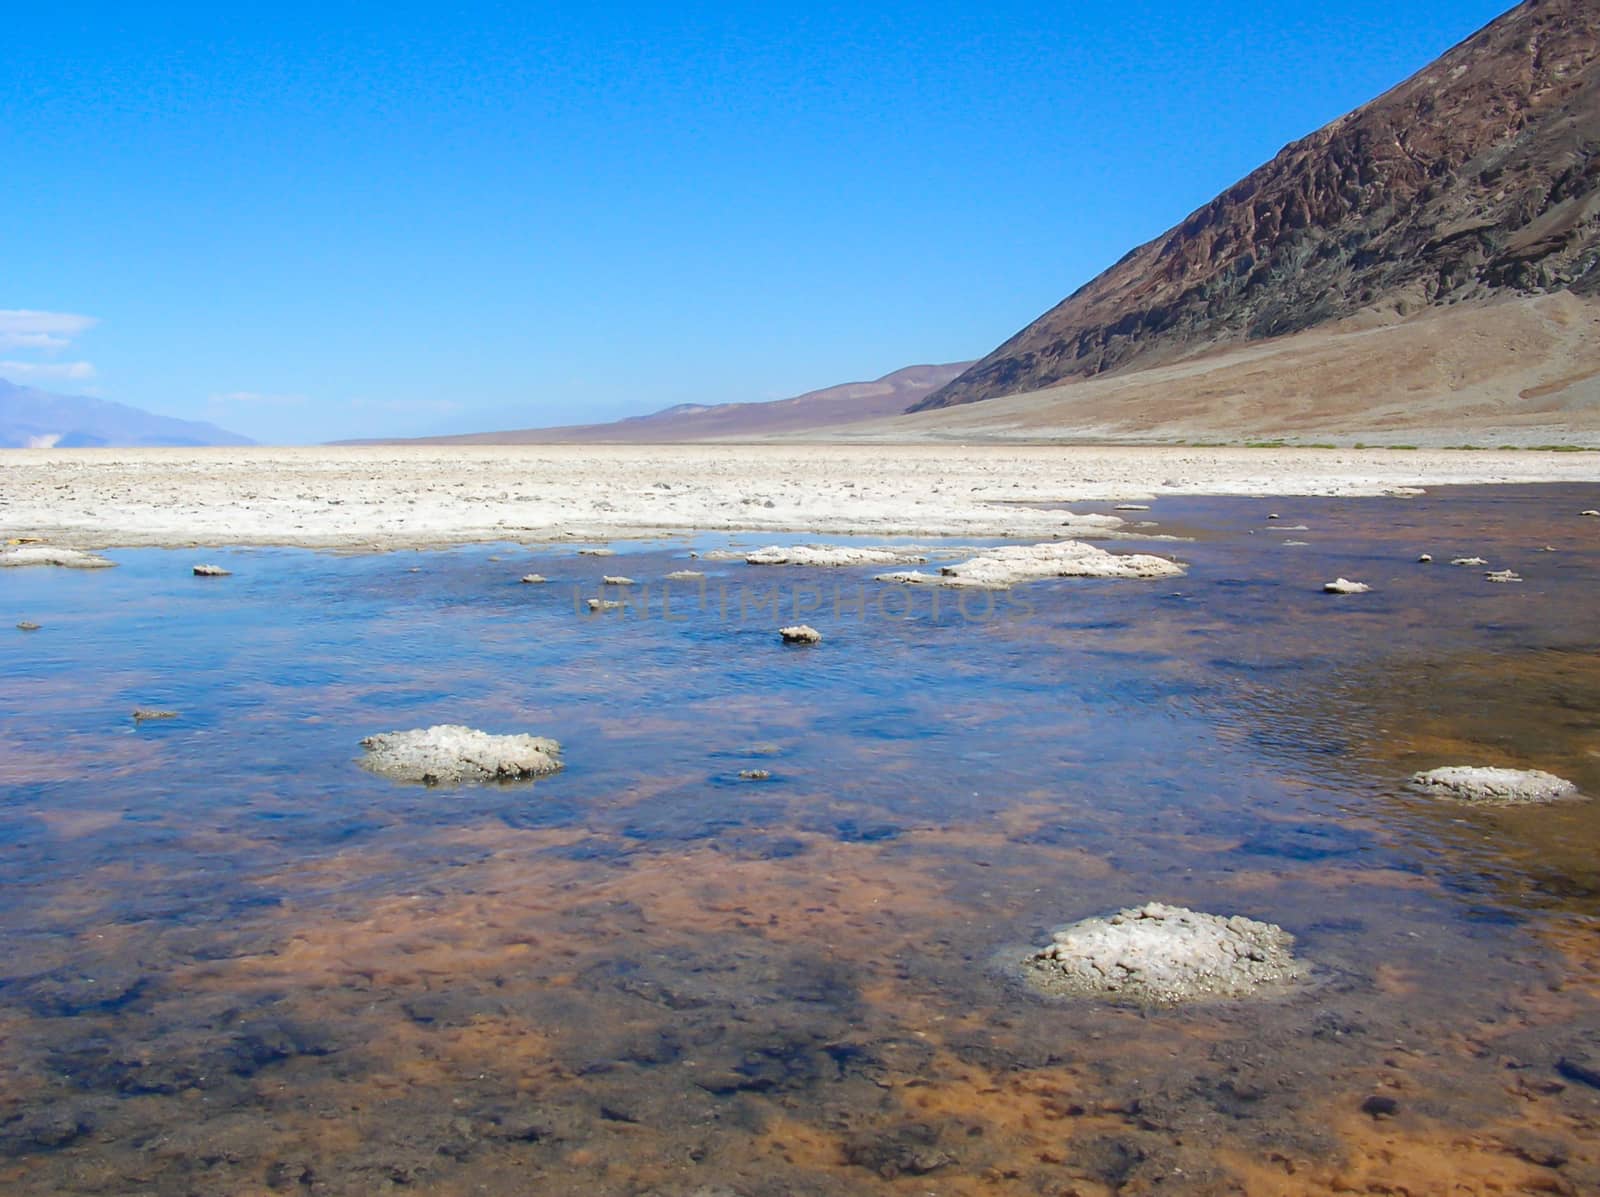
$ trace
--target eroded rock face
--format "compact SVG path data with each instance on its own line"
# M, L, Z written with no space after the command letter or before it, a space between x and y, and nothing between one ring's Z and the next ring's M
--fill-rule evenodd
M1538 0L1520 5L1384 95L1295 143L1163 235L1143 245L911 410L925 410L1026 391L1130 366L1158 364L1206 346L1291 333L1375 307L1403 315L1426 306L1564 289L1590 294L1600 288L1599 164L1592 132L1600 118L1600 74L1593 0Z
M495 735L460 725L437 725L427 728L372 735L360 741L367 754L361 764L368 770L397 780L436 785L494 781L513 781L550 775L562 768L559 742L526 734Z
M0 548L0 567L47 566L81 569L113 568L117 563L96 554L80 550L42 544L24 544Z
M1151 903L1106 917L1083 920L1056 932L1050 944L1024 960L1024 975L1031 986L1052 995L1101 997L1167 1007L1197 1000L1236 998L1281 991L1308 971L1293 957L1293 937L1280 927L1238 916L1224 917L1160 903Z
M1017 583L1054 577L1155 578L1182 576L1186 567L1168 559L1146 554L1115 554L1079 541L1065 541L1027 546L1007 546L987 552L964 562L943 567L937 575L912 570L878 575L877 581L986 589L1003 589Z
M1574 795L1578 790L1574 783L1544 771L1472 766L1449 766L1416 773L1411 780L1413 787L1428 794L1480 805L1524 805L1550 802Z

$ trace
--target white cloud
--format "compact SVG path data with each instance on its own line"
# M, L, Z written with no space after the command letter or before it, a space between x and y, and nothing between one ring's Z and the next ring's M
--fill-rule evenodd
M96 318L77 314L20 309L12 310L0 309L0 348L38 350L52 353L65 348L77 337L96 325Z
M95 377L96 371L93 365L86 361L64 362L32 362L5 360L0 362L0 377L79 381Z

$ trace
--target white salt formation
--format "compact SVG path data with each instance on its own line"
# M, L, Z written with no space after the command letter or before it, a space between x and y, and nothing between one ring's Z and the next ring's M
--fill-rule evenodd
M1160 903L1151 903L1109 916L1082 920L1055 933L1050 944L1025 959L1025 976L1034 987L1053 995L1117 997L1148 1005L1170 1006L1197 1000L1243 997L1282 987L1304 975L1306 969L1293 958L1293 936L1280 927L1238 916L1224 917Z
M1008 546L988 551L967 561L943 567L938 574L909 571L878 575L877 581L985 589L1003 589L1017 583L1056 577L1151 578L1182 576L1186 567L1165 558L1144 554L1115 554L1082 542L1066 541L1028 546Z
M1574 783L1544 771L1472 766L1449 766L1416 773L1411 780L1414 787L1428 794L1481 805L1524 805L1550 802L1576 794L1577 788Z
M821 633L809 625L795 625L778 629L780 636L785 643L796 644L812 644L819 643L822 639Z
M544 576L537 573L531 573L521 577L520 582L524 584L539 584L544 583L548 580Z
M436 725L428 728L386 733L364 738L361 743L367 754L362 763L364 768L392 779L436 785L469 782L521 780L549 775L561 769L560 746L555 740L527 735L495 735L460 725Z
M1323 589L1326 593L1343 594L1358 594L1370 592L1371 587L1367 584L1339 577L1332 581L1324 584Z
M86 569L114 567L117 563L93 553L67 548L42 544L20 544L0 549L0 566L7 567L38 566L53 566L65 568Z
M770 546L742 555L745 562L752 565L791 565L841 567L863 565L879 565L906 562L925 562L927 558L916 551L886 547L863 547L828 545L800 545L796 546Z
M192 571L195 576L206 577L219 577L230 576L231 571L214 564L196 564Z

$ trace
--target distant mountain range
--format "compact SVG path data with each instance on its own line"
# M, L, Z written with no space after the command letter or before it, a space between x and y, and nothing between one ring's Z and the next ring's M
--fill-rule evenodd
M872 381L842 384L775 401L701 405L685 404L611 423L480 433L422 439L422 443L489 444L554 443L663 443L758 438L841 426L896 415L959 375L969 363L908 366Z
M165 417L123 404L82 396L56 394L0 380L0 448L99 447L247 445L254 442L209 423Z
M1594 0L1527 0L1381 97L1283 149L1276 157L1160 237L1138 248L915 407L934 410L1094 377L1168 365L1204 350L1282 336L1351 317L1391 321L1436 308L1482 304L1562 291L1585 297L1600 294L1600 8Z

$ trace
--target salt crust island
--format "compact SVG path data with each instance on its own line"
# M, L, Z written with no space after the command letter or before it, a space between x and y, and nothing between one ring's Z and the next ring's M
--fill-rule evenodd
M1368 584L1362 582L1349 580L1339 576L1334 580L1324 584L1323 591L1327 593L1346 595L1368 593L1371 588Z
M361 764L370 771L397 780L435 785L498 781L513 781L547 776L561 770L560 745L556 740L524 734L496 735L464 726L443 724L421 729L376 734L360 741L367 754Z
M1416 790L1432 795L1478 805L1527 805L1547 803L1574 796L1579 788L1570 781L1544 771L1472 766L1447 766L1413 774L1411 784Z
M0 567L52 566L61 568L94 569L115 567L116 562L91 552L45 544L19 544L0 549Z
M1283 991L1309 971L1293 957L1294 937L1278 926L1238 916L1225 917L1156 902L1085 920L1056 931L1050 943L1024 960L1024 977L1034 989L1051 996L1100 997L1152 1006L1173 1006L1196 1001L1240 998Z
M962 588L1003 589L1022 582L1061 577L1146 579L1182 576L1186 571L1182 564L1150 554L1116 554L1082 542L1069 540L1044 544L1008 546L984 552L964 562L942 567L937 575L913 570L877 575L877 581Z

